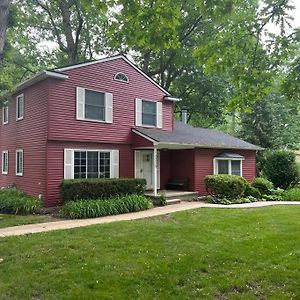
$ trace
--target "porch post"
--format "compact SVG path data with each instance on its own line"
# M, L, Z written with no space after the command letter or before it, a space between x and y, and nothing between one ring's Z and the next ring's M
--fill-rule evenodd
M156 198L157 194L157 149L154 145L153 154L153 189L154 195Z

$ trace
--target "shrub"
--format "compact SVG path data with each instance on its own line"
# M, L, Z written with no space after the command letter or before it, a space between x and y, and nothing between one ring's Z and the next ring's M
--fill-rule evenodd
M253 197L257 199L260 199L262 195L261 194L259 190L255 187L253 186L248 183L247 182L245 189L244 196L248 197L249 196Z
M271 193L271 191L274 187L272 182L266 179L261 177L256 177L252 183L252 187L256 188L261 194L262 195L270 195Z
M61 195L63 202L70 201L86 199L105 199L117 196L121 196L133 194L140 195L144 194L146 184L146 180L144 179L123 178L115 179L102 178L100 179L81 179L65 180L61 183L60 187Z
M262 167L262 171L267 178L272 181L275 187L279 187L285 189L289 188L295 185L299 180L299 173L296 162L296 158L295 153L290 151L280 150L270 151L266 152L265 156L265 160Z
M152 206L151 202L144 196L138 195L128 195L126 196L113 198L105 200L89 200L71 201L67 203L61 208L60 213L61 216L74 219L87 218L99 217L103 216L120 214L124 213L135 212L148 209Z
M152 203L156 206L165 206L166 204L166 199L165 195L159 195L156 197L152 197L151 199Z
M40 200L36 198L32 197L29 196L21 192L14 189L2 189L4 190L0 190L0 212L4 213L19 214L32 214L38 212L38 211L42 206L42 204Z
M225 198L234 199L242 196L245 190L247 182L244 178L236 175L225 175L221 174L223 175L209 175L205 177L205 182L206 188L208 192L221 198Z
M283 200L290 201L300 201L300 188L294 188L290 189L286 191L282 194Z

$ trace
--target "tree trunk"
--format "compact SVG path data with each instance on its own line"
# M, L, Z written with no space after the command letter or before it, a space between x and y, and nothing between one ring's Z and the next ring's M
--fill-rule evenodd
M0 0L0 60L2 60L3 56L4 48L6 37L6 32L8 27L9 13L9 8L10 0Z

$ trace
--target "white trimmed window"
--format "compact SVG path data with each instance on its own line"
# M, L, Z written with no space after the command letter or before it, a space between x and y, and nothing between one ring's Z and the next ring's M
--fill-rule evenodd
M8 105L4 105L6 106L3 106L2 111L2 123L4 124L8 124L8 115L9 117L8 111L9 113L8 109Z
M16 120L22 120L24 117L24 94L23 94L16 96Z
M9 165L8 158L8 151L2 151L2 174L7 175L8 173L8 163Z
M16 175L19 176L23 176L24 160L23 149L19 149L17 150L16 151Z
M76 96L76 116L77 120L82 120L100 122L113 123L113 94L77 87Z
M136 99L136 126L155 127L162 128L162 104L161 102L157 102L140 99Z
M244 159L244 157L238 154L228 153L224 153L214 158L214 174L225 174L242 176L242 162Z
M118 73L114 76L114 80L127 83L129 82L129 78L128 77L125 73L120 72Z
M119 150L92 150L70 149L64 149L64 179L89 178L119 178Z

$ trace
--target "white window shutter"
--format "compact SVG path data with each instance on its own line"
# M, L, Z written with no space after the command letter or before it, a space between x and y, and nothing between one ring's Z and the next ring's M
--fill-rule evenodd
M85 116L85 89L83 88L77 87L76 90L76 119L83 120Z
M119 178L119 150L112 150L111 155L111 161L112 161L111 166L112 170L111 168L111 177L114 178Z
M74 179L74 151L70 149L65 149L64 152L64 179Z
M157 126L158 128L162 128L162 102L157 102Z
M140 166L141 158L141 151L134 151L135 159L135 178L140 178L141 173L140 169L141 171L141 164Z
M105 93L105 121L108 123L113 123L113 94L109 93Z
M142 126L142 100L140 99L136 99L135 111L136 117L136 126Z

